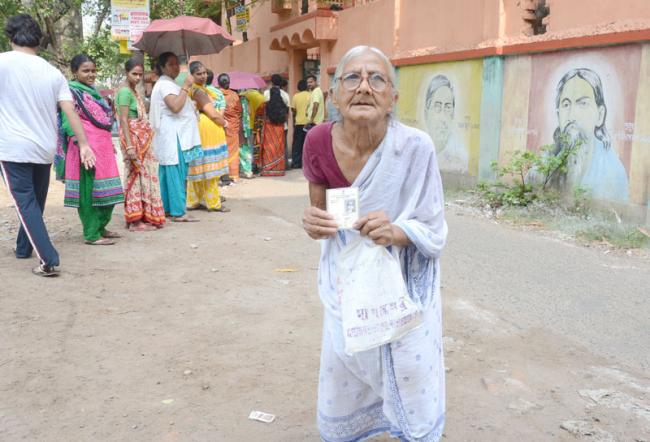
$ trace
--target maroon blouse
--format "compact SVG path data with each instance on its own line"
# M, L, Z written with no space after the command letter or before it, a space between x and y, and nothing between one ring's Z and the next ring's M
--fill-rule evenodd
M332 139L332 128L335 122L327 122L316 126L307 133L303 149L303 173L307 180L315 184L320 184L324 185L328 188L350 187L350 184L341 171L334 154Z

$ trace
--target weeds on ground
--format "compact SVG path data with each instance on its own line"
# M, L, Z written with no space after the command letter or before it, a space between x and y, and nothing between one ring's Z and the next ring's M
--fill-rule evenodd
M570 200L559 198L558 194L549 193L547 198L540 198L526 206L504 206L492 209L477 191L456 192L450 193L449 201L459 203L464 206L474 207L490 217L513 224L517 226L554 231L586 243L595 243L605 246L622 249L643 249L650 250L650 229L629 224L619 218L615 212L602 210L593 208L589 197L585 193L583 189L578 189L575 193L583 196Z
M489 209L495 218L503 219L515 224L542 227L562 232L582 241L595 242L614 247L627 249L650 248L650 238L648 230L623 222L615 211L599 211L594 209L588 190L580 187L574 189L570 197L563 196L554 186L558 177L567 172L568 160L581 148L581 142L569 147L569 143L565 139L562 143L566 147L557 153L555 145L542 146L539 153L528 151L516 151L506 165L500 166L495 162L491 165L497 176L497 181L493 183L479 183L470 196L470 204Z
M591 242L599 242L619 248L630 249L635 249L646 248L650 246L650 239L636 227L626 225L596 224L576 232L576 238Z

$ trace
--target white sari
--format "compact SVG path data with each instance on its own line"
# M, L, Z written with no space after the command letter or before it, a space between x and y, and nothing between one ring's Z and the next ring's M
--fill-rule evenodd
M358 441L385 431L406 441L438 442L441 437L444 425L445 395L439 267L438 259L446 240L447 226L444 217L443 191L433 143L425 132L391 121L384 139L352 185L360 189L360 215L384 209L391 221L405 232L413 244L405 248L389 247L390 252L401 260L403 274L410 296L422 310L424 324L396 342L350 356L345 354L339 302L336 291L336 263L339 252L359 233L351 230L339 231L337 236L321 242L321 256L318 275L319 294L325 308L318 399L318 427L323 440L329 442L345 442Z

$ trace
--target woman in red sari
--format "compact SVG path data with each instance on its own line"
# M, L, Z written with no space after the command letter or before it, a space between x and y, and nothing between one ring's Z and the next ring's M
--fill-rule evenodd
M261 176L283 176L285 173L285 137L284 127L288 114L288 108L282 99L280 89L274 86L270 91L270 100L264 104L265 115L261 150L260 154L261 160Z
M227 140L229 172L229 176L232 181L237 181L239 178L239 162L240 134L242 115L243 110L238 93L230 89L230 78L228 74L223 73L218 76L219 87L225 98L226 106L224 114L227 124L225 131Z
M165 215L160 193L160 186L158 176L158 163L152 149L153 130L146 118L146 110L136 86L142 79L144 72L142 62L130 58L126 63L125 68L127 81L119 90L116 97L116 105L120 120L120 143L125 163L125 204L124 211L127 227L132 231L150 231L163 226L165 222Z

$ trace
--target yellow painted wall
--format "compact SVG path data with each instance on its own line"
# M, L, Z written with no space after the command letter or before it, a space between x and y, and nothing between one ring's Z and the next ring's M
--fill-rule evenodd
M441 63L406 67L399 70L399 96L397 108L397 114L400 120L407 124L417 127L429 133L434 140L441 138L431 131L433 130L426 120L426 100L428 88L435 77L440 75L446 77L452 85L455 102L453 116L451 120L450 135L446 148L452 147L458 150L464 149L467 157L466 172L473 176L477 176L480 142L480 118L483 60L471 60L469 61ZM440 166L442 171L461 172L455 166L458 162L452 161L446 161L443 149L439 144L437 148Z
M499 163L503 164L508 161L514 151L526 149L528 132L528 116L531 75L531 56L521 56L508 59L504 66L504 80L502 110L502 118L501 137L499 153Z

